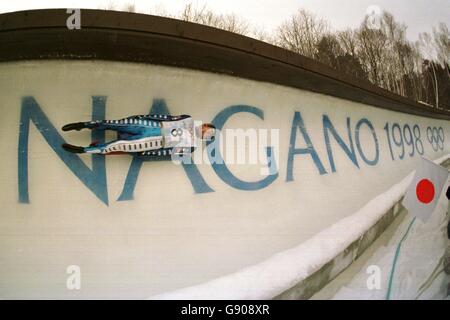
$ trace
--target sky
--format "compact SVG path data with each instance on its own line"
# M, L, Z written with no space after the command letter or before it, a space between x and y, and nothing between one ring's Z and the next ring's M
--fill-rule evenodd
M297 10L303 8L328 21L331 27L336 30L341 30L351 27L357 27L364 17L369 6L376 5L382 10L386 10L392 13L399 22L404 23L408 26L407 33L407 38L413 41L418 40L418 34L424 31L431 32L433 26L436 26L439 22L443 22L450 26L450 0L163 0L48 0L22 0L6 1L2 0L0 4L0 12L7 12L31 9L46 8L90 8L94 9L105 8L112 2L116 7L121 8L130 3L134 3L138 12L149 13L163 10L170 14L178 14L186 4L192 3L200 7L204 5L215 12L223 14L234 13L244 18L257 28L261 28L268 32L274 29Z

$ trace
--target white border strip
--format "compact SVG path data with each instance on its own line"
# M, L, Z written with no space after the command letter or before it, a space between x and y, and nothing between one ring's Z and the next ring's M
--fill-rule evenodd
M293 287L311 275L342 252L352 243L358 239L368 230L391 208L399 201L405 193L414 175L414 170L401 181L370 201L362 208L355 213L343 219L304 242L295 247L279 253L258 264L244 268L234 273L197 285L170 292L153 296L149 299L180 299L231 300L236 299L249 300L270 299ZM434 161L438 165L450 158L450 153Z

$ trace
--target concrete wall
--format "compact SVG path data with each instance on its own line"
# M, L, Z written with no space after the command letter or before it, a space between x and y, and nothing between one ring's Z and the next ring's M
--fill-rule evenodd
M206 72L147 64L99 61L42 61L0 63L1 160L0 179L2 183L0 229L0 297L76 297L95 298L128 297L141 298L201 283L257 263L279 252L295 246L354 212L415 169L420 153L433 160L450 152L450 130L449 121L410 115L322 94L279 85ZM93 137L86 131L65 133L59 129L66 123L97 118L115 119L136 114L147 114L150 110L173 114L191 114L195 119L224 124L222 128L263 129L279 129L279 140L259 147L273 147L273 154L278 154L276 175L261 174L264 165L217 165L203 164L180 166L168 161L142 161L126 155L108 157L66 154L59 146L62 141L88 146L92 138L103 140L101 134ZM79 265L82 271L82 291L69 291L66 287L68 265ZM106 140L114 138L107 133ZM437 135L443 138L436 143Z

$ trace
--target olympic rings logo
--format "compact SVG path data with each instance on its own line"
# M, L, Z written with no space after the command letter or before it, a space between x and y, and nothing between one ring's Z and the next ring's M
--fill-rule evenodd
M444 148L444 134L443 129L442 127L436 128L437 127L430 128L432 127L427 127L427 138L434 151L443 150Z
M182 136L183 134L183 130L180 128L176 129L173 129L171 132L172 136L176 137L178 136Z

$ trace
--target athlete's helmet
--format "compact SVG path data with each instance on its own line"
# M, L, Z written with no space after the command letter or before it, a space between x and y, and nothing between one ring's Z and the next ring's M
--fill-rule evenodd
M197 129L197 134L201 139L206 140L213 140L214 136L215 136L216 130L214 126L212 124L208 123L205 123L195 129Z

